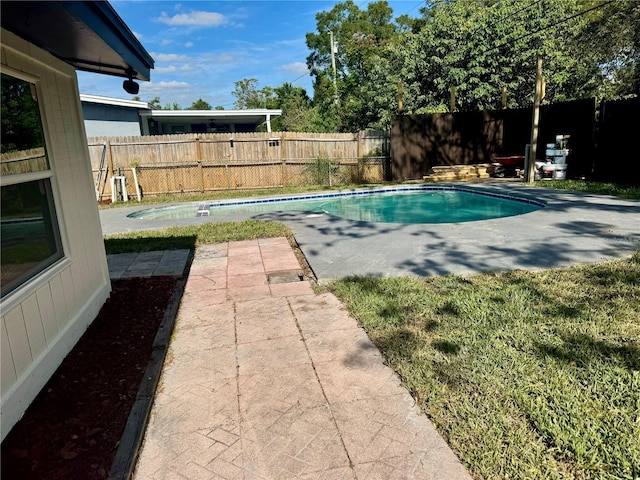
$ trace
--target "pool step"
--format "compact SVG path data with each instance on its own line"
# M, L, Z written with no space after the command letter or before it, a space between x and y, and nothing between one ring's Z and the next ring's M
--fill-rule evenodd
M423 181L428 182L448 181L481 178L490 178L495 168L495 164L487 163L486 164L460 165L436 166L432 167L432 173L423 177Z

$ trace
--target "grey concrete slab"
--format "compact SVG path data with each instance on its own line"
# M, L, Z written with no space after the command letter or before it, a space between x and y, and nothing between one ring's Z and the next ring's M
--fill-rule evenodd
M545 202L546 208L525 215L473 222L445 224L401 224L358 222L329 215L298 212L222 215L165 221L132 219L125 216L141 208L109 209L100 212L104 233L112 233L161 228L171 225L189 225L207 222L252 219L279 220L289 225L315 274L321 280L356 275L381 277L406 275L431 276L525 269L530 270L597 262L628 256L640 247L640 201L624 200L612 197L527 186L523 184L491 182L468 187L533 198Z
M156 251L136 253L112 254L107 255L107 259L110 277L112 280L138 277L141 278L147 278L153 276L170 276L183 277L190 254L190 250L185 249L170 251Z

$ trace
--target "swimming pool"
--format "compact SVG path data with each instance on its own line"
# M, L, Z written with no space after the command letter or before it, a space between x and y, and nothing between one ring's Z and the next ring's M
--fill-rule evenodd
M328 214L358 221L382 223L459 223L520 215L534 211L544 207L543 203L539 201L472 188L453 186L417 186L411 187L385 188L272 198L248 199L181 205L142 210L129 215L130 218L151 219L171 219L201 217L240 213L257 213L281 211L302 211Z

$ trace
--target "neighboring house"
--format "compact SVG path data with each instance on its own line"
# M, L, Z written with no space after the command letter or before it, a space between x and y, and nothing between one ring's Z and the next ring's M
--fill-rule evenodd
M282 111L278 109L224 110L155 110L147 102L80 94L87 136L127 136L193 133L229 133L254 132L264 125L266 131L271 133L271 119L281 115Z
M282 114L282 110L268 109L253 109L249 110L148 110L140 112L144 135L190 133L233 133L254 132L258 130L260 126L264 125L267 132L271 132L271 119Z
M1 163L1 269L1 434L4 438L97 315L110 293L110 281L92 177L77 83L76 69L124 77L130 87L133 79L147 80L154 61L108 3L80 1L66 2L6 2L1 2L2 144Z
M128 100L84 94L80 94L80 97L86 133L87 137L102 136L142 136L141 121L140 113L144 110L149 110L150 107L148 103L140 101Z

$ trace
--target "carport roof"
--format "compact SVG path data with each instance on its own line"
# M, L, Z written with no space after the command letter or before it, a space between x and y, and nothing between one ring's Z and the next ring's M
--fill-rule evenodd
M80 70L123 77L132 77L141 80L148 80L155 62L109 3L105 1L22 1L0 1L2 27L47 51Z

